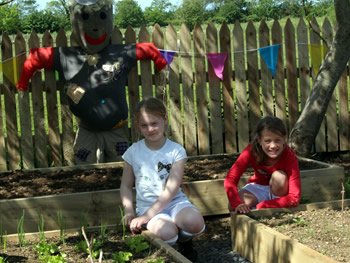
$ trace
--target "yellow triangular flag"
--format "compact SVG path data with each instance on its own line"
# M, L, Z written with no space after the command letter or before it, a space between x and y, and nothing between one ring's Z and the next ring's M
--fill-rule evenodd
M322 63L322 62L327 50L327 46L326 45L322 45L310 44L308 46L309 52L311 56L311 65L313 69L315 76L316 76Z
M0 72L3 72L3 74L15 87L17 83L19 78L19 67L18 69L19 64L18 62L21 55L24 55L22 54L19 55L13 58L8 59L4 61L0 62Z

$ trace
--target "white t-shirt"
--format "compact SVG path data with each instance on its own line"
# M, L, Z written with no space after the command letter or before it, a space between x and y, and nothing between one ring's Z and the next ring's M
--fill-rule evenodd
M185 149L179 144L167 139L162 148L158 150L151 150L146 145L144 139L132 144L122 156L123 159L132 166L135 178L136 196L136 209L140 208L149 207L156 201L164 189L167 181L172 164L183 159L187 159L187 155ZM174 199L185 195L180 188Z

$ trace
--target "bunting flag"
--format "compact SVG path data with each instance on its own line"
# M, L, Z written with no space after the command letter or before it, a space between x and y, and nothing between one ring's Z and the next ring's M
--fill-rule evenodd
M217 77L223 80L223 74L224 64L227 57L227 53L206 53L209 63L210 62Z
M167 61L168 67L170 70L170 65L173 59L175 52L176 51L169 51L163 50L159 50L164 59Z
M327 50L327 47L324 45L308 44L308 47L311 58L311 65L313 69L315 76L316 76L322 63L324 57Z
M16 56L16 57L3 61L0 64L0 72L3 72L4 76L14 85L16 85L18 81L19 76L18 71L18 60L19 56Z
M274 45L261 48L258 49L260 54L262 57L265 63L271 71L272 77L274 77L276 69L280 44L276 44L278 45Z

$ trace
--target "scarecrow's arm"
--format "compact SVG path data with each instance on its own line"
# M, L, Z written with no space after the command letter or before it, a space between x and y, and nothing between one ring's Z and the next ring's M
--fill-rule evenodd
M167 63L166 61L161 54L159 50L155 47L153 43L136 43L136 58L137 60L141 60L152 59L154 62L158 70L162 70L166 65Z
M50 69L53 68L54 56L54 48L52 47L48 47L46 48L34 48L30 49L30 53L28 57L24 63L23 69L22 69L19 80L17 84L17 88L21 90L26 90L28 86L28 82L35 72L37 70L44 68Z

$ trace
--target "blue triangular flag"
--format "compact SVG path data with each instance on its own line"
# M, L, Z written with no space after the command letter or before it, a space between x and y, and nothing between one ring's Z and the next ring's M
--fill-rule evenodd
M160 50L160 52L163 57L167 62L169 69L170 67L170 65L173 59L175 52L175 51Z
M277 64L278 55L280 44L276 44L278 45L274 45L261 48L258 49L263 59L270 70L272 75L272 77L274 77Z

